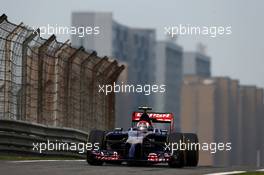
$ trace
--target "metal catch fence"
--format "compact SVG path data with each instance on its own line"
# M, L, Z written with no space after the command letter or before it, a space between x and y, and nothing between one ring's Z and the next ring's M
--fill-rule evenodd
M107 57L102 58L97 56L96 52L89 53L82 48L73 48L67 40L65 43L57 42L55 34L47 39L42 38L38 33L22 24L17 25L8 21L6 15L0 16L0 119L10 119L28 121L52 126L63 127L69 127L88 131L96 126L98 129L108 129L114 127L115 98L115 94L106 95L103 93L98 93L98 85L111 84L115 81L124 68L124 66L118 64L118 62Z

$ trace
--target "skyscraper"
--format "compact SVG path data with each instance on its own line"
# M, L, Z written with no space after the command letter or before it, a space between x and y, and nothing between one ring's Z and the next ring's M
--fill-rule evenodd
M178 45L172 41L158 41L156 45L156 66L157 64L156 71L157 83L166 85L166 93L160 93L156 94L156 100L155 110L162 111L171 112L174 114L175 122L175 126L178 131L180 128L179 116L180 114L180 95L181 91L182 73L182 61L183 51L182 47Z
M250 86L239 85L238 80L233 80L228 77L217 77L205 78L198 76L189 76L184 76L184 82L182 86L181 111L181 128L183 132L194 132L198 134L200 143L231 143L232 149L229 151L217 151L214 155L207 151L200 151L200 165L222 165L226 166L235 165L250 165L254 166L263 164L264 159L263 154L263 120L264 113L263 109L263 89Z
M120 61L127 63L128 73L127 83L137 85L151 84L155 82L155 44L156 34L154 29L148 29L134 28L123 25L114 20L111 13L105 12L74 12L72 15L72 25L76 27L83 26L99 27L100 33L97 35L85 35L85 37L80 37L76 35L72 35L72 42L74 46L83 46L87 50L95 50L99 56L110 56L115 58ZM129 99L131 99L129 109L121 113L124 114L125 112L128 116L118 116L119 113L115 114L117 118L124 117L130 117L132 112L137 109L138 106L143 105L147 105L154 106L154 96L152 95L147 96L143 94L135 93L130 93ZM120 103L116 106L121 109L127 109L126 103ZM123 94L120 93L116 95L118 99ZM126 124L122 126L128 125Z
M203 77L210 77L211 75L211 62L210 57L209 57L202 53L198 52L186 52L184 53L183 66L183 74L186 75L197 75Z

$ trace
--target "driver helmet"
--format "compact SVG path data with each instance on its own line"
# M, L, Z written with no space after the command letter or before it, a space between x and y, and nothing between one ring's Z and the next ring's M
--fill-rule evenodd
M147 131L149 127L149 123L146 121L141 121L137 123L137 126L138 130L143 131Z

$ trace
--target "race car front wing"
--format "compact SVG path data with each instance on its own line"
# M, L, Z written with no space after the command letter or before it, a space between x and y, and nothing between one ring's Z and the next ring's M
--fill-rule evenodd
M136 160L123 157L120 155L115 151L110 151L102 150L98 151L95 150L91 151L92 156L97 160L107 162L112 162L116 161L120 162L135 161L142 161L152 163L164 163L169 162L172 156L168 153L149 153L147 157L145 158L139 159L141 160L136 159Z

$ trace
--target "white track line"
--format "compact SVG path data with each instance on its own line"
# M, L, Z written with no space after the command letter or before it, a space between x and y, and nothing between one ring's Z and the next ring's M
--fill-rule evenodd
M214 173L204 174L207 175L228 175L235 174L244 173L247 171L231 171L229 172L224 172Z
M17 163L27 163L42 162L51 162L62 161L67 162L76 161L81 162L86 160L22 160L20 161L10 161L8 162Z
M264 169L258 169L260 170L255 170L258 172L264 172Z

